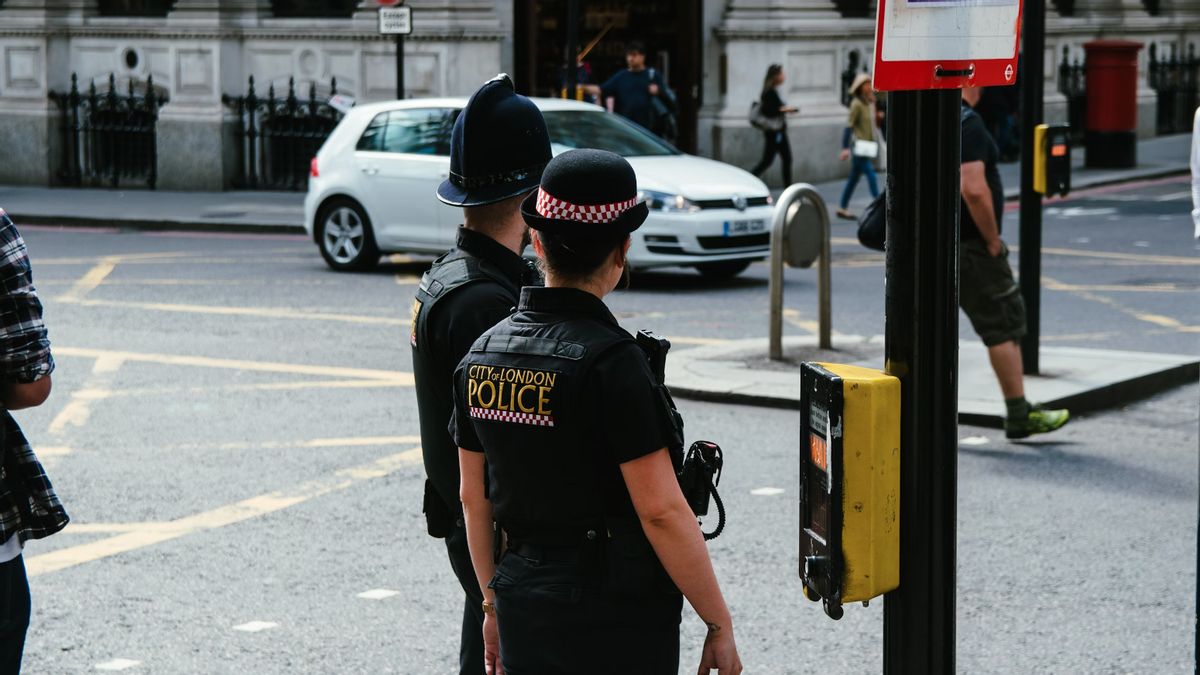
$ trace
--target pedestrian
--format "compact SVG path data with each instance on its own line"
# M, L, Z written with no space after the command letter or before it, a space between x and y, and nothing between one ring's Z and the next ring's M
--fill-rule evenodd
M1200 106L1195 113L1194 120L1190 163L1192 179L1192 195L1194 208L1192 214L1194 225L1194 237L1200 240Z
M849 203L860 177L865 176L873 199L879 195L876 175L873 163L878 154L878 142L874 140L875 115L873 109L875 94L870 85L872 77L865 73L859 73L854 79L849 89L851 99L847 127L843 130L842 149L839 156L841 161L851 160L851 168L841 196L840 205L836 212L838 217L853 220L856 216L848 210Z
M754 175L759 176L768 169L777 153L781 160L784 186L792 185L792 156L786 126L786 114L799 112L797 107L785 105L777 90L785 82L785 75L781 64L771 64L767 69L760 97L758 111L763 121L761 126L764 136L764 150L761 160L751 171Z
M998 169L999 150L973 106L981 99L982 87L967 87L962 90L961 126L961 145L959 283L960 304L988 351L989 358L1006 403L1005 431L1007 438L1016 439L1056 430L1068 422L1069 414L1066 409L1044 409L1027 401L1024 392L1022 355L1019 342L1026 332L1026 315L1024 302L1008 261L1009 250L1001 238L1004 193Z
M634 41L627 46L625 56L627 69L617 72L601 85L587 84L581 85L584 91L602 100L612 98L614 112L652 131L658 126L658 118L664 108L669 108L670 97L660 74L655 69L646 67L646 51L643 43Z
M51 392L51 374L55 366L43 318L42 306L32 283L31 267L24 241L10 217L0 208L0 291L4 299L0 313L0 418L0 568L0 673L19 673L25 639L31 616L31 599L22 552L26 541L47 537L63 529L69 520L44 470L10 411L40 406Z
M533 244L546 277L546 288L523 288L517 312L484 334L456 370L454 433L461 452L462 492L472 556L491 609L485 628L491 642L498 622L499 656L504 671L545 674L677 674L683 596L708 626L699 672L718 667L723 675L741 673L730 614L721 593L698 524L679 487L670 450L683 440L663 391L655 381L646 355L601 300L626 276L630 234L648 217L648 206L637 201L636 175L626 160L610 152L588 149L565 152L548 164L538 192L525 200L521 211L535 234ZM493 519L508 547L495 565Z
M448 432L452 409L452 378L454 369L478 336L508 314L517 301L521 286L539 283L537 271L521 256L528 243L528 230L519 211L521 197L537 187L542 170L551 157L549 136L541 113L529 99L516 94L510 77L501 74L478 89L459 115L451 132L450 176L440 184L436 195L442 202L464 209L464 225L458 229L456 246L438 259L422 279L412 306L411 344L426 480L424 506L429 534L444 539L452 568L465 593L459 663L461 674L483 674L482 597L471 562L459 498L458 450Z

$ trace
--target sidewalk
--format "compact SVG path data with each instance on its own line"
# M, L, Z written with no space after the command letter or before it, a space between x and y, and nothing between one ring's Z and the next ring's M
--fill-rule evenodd
M91 226L148 229L178 229L245 232L303 233L303 192L180 192L137 189L89 189L0 186L0 204L18 223ZM1149 178L1189 171L1190 136L1184 134L1140 141L1138 145L1139 166L1133 169L1082 169L1084 151L1079 147L1073 151L1074 171L1072 181L1074 190L1110 183ZM1019 163L1000 164L1000 171L1008 198L1014 199L1019 191ZM820 183L816 186L832 210L838 204L844 180ZM850 208L857 213L871 200L865 181L860 182Z
M800 384L799 365L801 361L823 361L883 369L883 337L867 338L846 335L832 338L833 350L820 350L815 336L784 337L784 362L772 362L767 357L768 344L765 337L673 352L668 360L666 379L674 395L685 398L784 408L799 409ZM1027 399L1054 407L1068 407L1073 415L1114 407L1184 384L1195 383L1200 376L1200 359L1193 356L1042 346L1040 350L1040 375L1025 377ZM1005 405L984 347L977 339L959 343L959 422L990 427L1002 427Z

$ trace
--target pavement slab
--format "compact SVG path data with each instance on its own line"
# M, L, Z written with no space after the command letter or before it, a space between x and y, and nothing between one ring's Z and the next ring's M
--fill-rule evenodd
M831 350L821 349L815 335L784 338L784 361L772 362L767 358L768 340L760 337L675 352L668 361L666 378L673 394L681 398L794 409L799 409L801 361L824 361L883 369L883 337L834 336ZM1042 347L1040 351L1040 375L1025 377L1026 395L1029 400L1079 413L1117 407L1180 385L1195 383L1200 376L1200 360L1195 356L1066 347ZM959 422L988 427L1002 427L1005 405L982 343L962 339L959 345Z

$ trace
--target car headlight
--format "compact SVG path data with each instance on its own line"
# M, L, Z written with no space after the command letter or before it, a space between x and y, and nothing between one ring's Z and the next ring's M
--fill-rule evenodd
M651 211L655 211L679 213L679 212L690 213L699 211L700 207L681 195L649 190L643 190L638 193L639 200L644 200Z

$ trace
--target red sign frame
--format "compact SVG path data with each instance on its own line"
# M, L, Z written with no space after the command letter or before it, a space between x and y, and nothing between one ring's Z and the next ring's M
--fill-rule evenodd
M886 8L889 2L904 2L904 0L878 0L873 76L873 88L878 91L950 89L972 86L1003 86L1015 84L1020 47L1020 33L1025 1L1019 0L1013 54L1012 58L990 59L935 60L909 61L883 61L882 56Z

